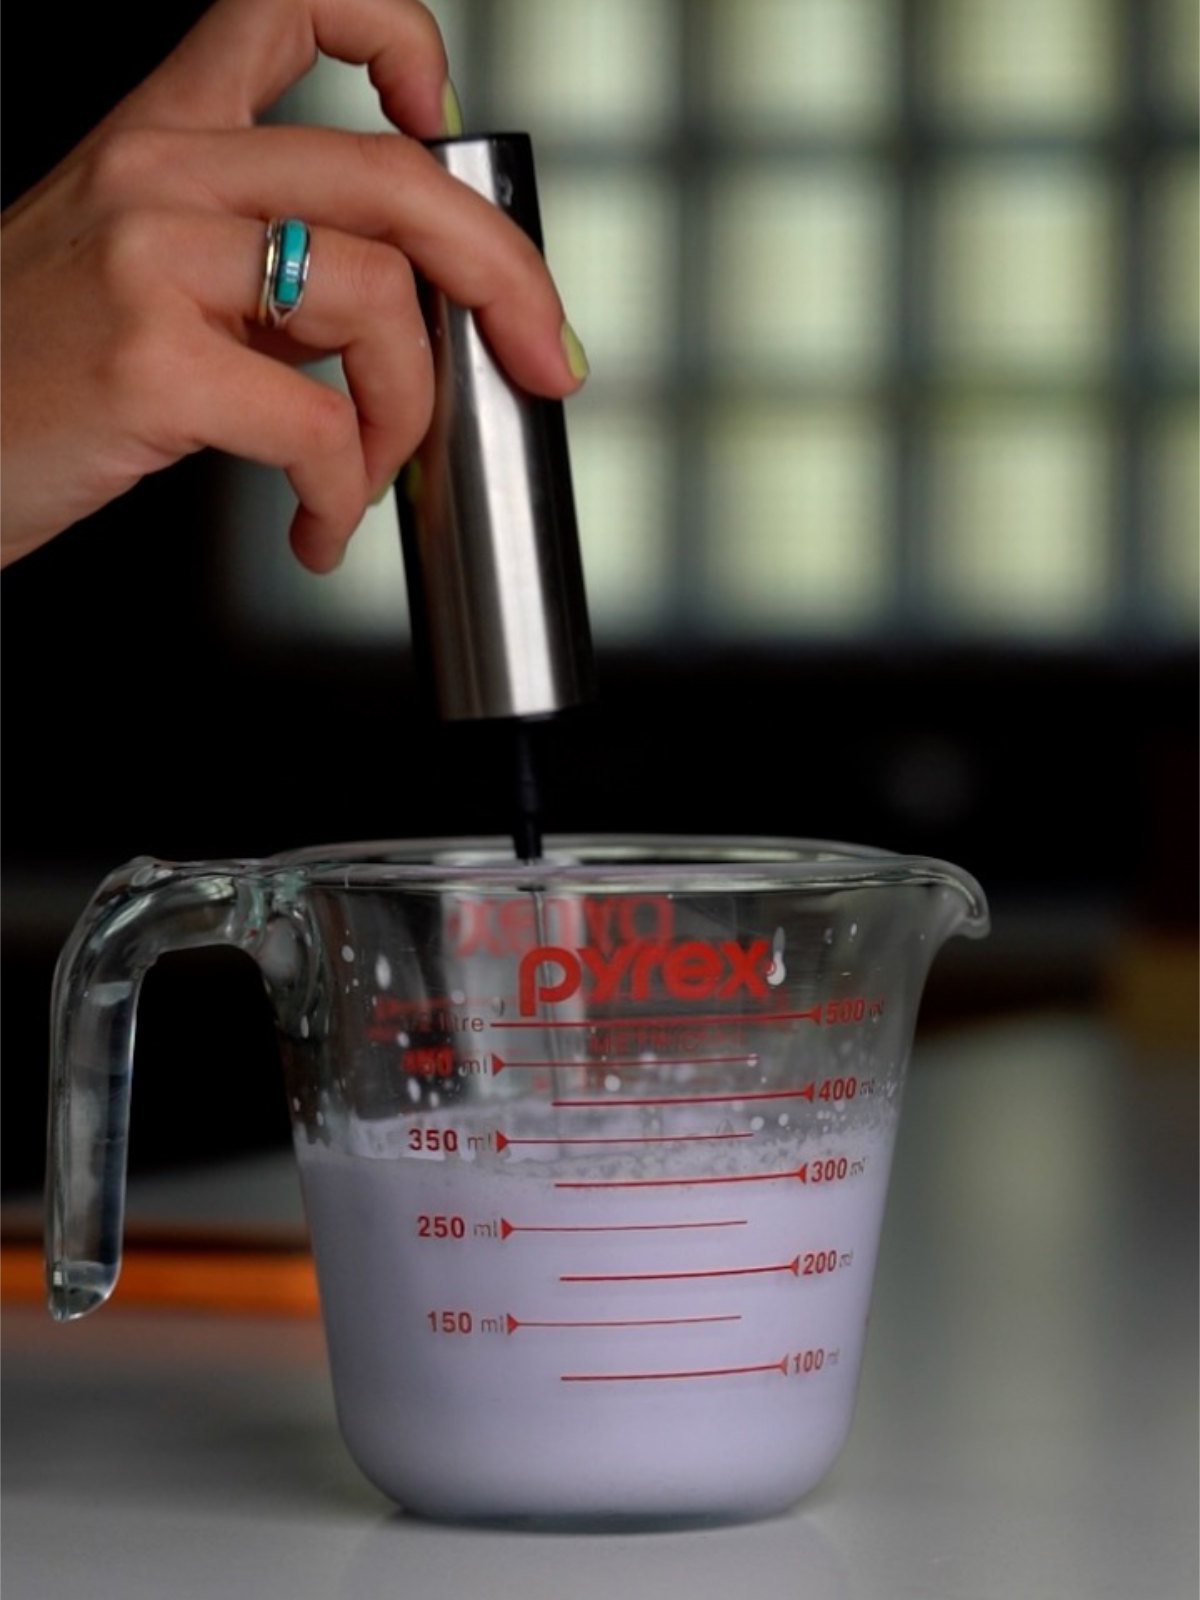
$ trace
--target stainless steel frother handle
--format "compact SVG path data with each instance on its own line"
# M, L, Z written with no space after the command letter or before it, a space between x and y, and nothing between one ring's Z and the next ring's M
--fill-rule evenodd
M593 660L562 403L528 395L513 386L497 364L472 315L423 285L423 303L431 337L436 379L435 410L429 434L397 487L416 651L430 678L437 710L446 719L539 718L584 702L593 695ZM543 248L529 136L513 134L439 141L428 147L447 171L505 210Z

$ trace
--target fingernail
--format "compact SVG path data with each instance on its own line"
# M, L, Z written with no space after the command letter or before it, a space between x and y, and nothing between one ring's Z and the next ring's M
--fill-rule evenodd
M413 457L402 470L403 476L402 492L411 505L417 506L421 499L423 488L423 471L419 457Z
M569 322L563 321L561 332L561 341L568 366L572 376L579 381L586 379L590 370L586 353L582 344Z
M378 508L389 496L400 475L398 470L388 478L371 498L371 505Z
M443 128L445 135L452 137L462 136L464 126L461 108L457 93L451 80L447 78L444 83L442 91L442 112Z

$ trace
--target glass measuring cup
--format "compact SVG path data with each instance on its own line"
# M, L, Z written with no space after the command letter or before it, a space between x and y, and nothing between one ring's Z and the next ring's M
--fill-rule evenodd
M517 864L497 840L344 846L248 862L132 863L106 880L63 952L55 982L47 1247L49 1307L60 1320L88 1313L108 1297L119 1273L134 1020L141 977L164 950L226 942L255 958L274 1006L342 1434L365 1475L407 1509L453 1519L666 1522L763 1516L799 1500L830 1467L849 1429L900 1101L920 992L933 956L951 933L985 934L987 905L972 878L943 862L809 840L551 839L543 861Z

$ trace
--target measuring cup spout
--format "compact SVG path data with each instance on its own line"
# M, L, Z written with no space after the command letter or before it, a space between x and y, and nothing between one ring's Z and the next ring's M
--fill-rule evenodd
M929 860L918 863L913 872L913 880L927 883L934 892L928 896L925 908L923 933L930 946L931 959L946 940L956 935L977 939L985 937L990 929L990 916L983 890L973 877L961 869L944 861Z
M70 1320L94 1310L110 1296L120 1271L136 1011L142 979L165 951L220 944L232 945L256 958L281 1024L300 1005L309 986L311 941L302 937L296 906L249 863L175 865L140 857L110 876L99 889L68 941L56 969L53 993L46 1206L46 1277L49 1311L58 1320Z

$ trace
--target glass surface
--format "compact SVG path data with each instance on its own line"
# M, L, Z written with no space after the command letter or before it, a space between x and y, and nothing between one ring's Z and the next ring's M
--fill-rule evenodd
M947 937L987 932L987 907L976 882L945 862L813 841L586 837L548 839L545 859L518 863L499 841L444 840L325 848L258 861L172 864L140 858L105 881L70 938L55 975L47 1263L49 1307L63 1321L97 1309L119 1274L136 1008L143 973L168 950L228 944L256 960L274 1010L342 1434L365 1476L406 1509L449 1520L666 1526L764 1517L788 1508L824 1477L849 1431L910 1043L928 966ZM198 1099L194 1115L227 1115Z

